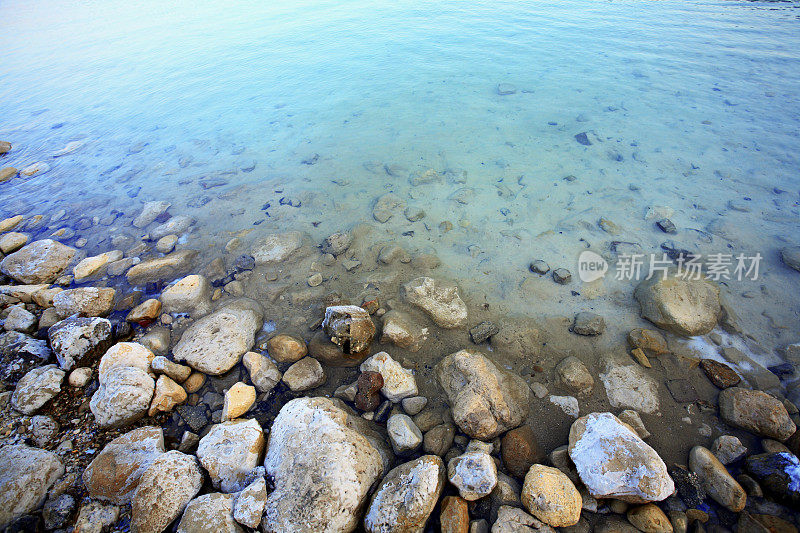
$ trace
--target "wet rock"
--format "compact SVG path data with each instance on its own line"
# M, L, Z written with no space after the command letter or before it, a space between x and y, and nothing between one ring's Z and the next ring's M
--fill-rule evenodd
M378 486L368 506L364 520L365 530L369 533L422 533L426 523L437 503L445 482L445 470L443 462L439 457L428 455L400 465L390 471Z
M266 393L271 391L282 379L282 375L275 364L266 357L260 354L253 352L246 352L243 357L243 363L249 374L251 381L259 393Z
M416 396L414 397L405 398L401 401L403 409L408 415L413 416L419 413L424 409L428 402L427 398L420 396Z
M395 210L403 208L404 204L400 197L392 193L387 193L378 198L373 209L373 218L379 222L384 223L388 221L393 215Z
M567 284L571 282L572 276L570 271L564 268L559 268L554 270L552 275L555 282L559 284L563 285Z
M706 448L699 446L694 446L690 452L689 457L689 469L699 477L705 492L718 503L733 512L740 512L746 505L746 494L744 490L727 471L722 463Z
M98 273L109 264L123 259L123 252L120 250L113 250L95 256L87 257L80 261L73 269L74 281L79 282Z
M634 295L641 307L641 315L661 328L683 336L695 336L709 333L716 325L721 313L721 307L718 287L705 280L682 279L672 274L665 279L661 276L654 276L650 279L642 281L636 288Z
M327 378L323 368L317 360L311 357L306 357L291 365L283 374L282 380L289 388L293 392L302 392L316 388L324 384Z
M82 388L89 384L92 378L92 369L89 367L79 367L72 371L68 376L68 384L72 387L78 388Z
M442 499L440 515L441 533L472 533L470 526L468 502L462 498L455 496L447 496ZM486 531L481 533L488 533L488 525Z
M34 314L26 310L23 304L18 304L10 308L3 324L4 329L8 331L16 331L26 333L33 333L37 328L37 319Z
M483 497L491 493L497 483L497 467L489 454L478 451L471 451L458 456L450 460L448 464L448 479L458 490L461 497L466 500L473 501Z
M191 373L191 368L173 362L163 356L155 356L150 363L150 369L157 373L166 375L176 382L181 383L187 379Z
M721 418L728 424L741 428L761 436L772 438L782 442L788 439L797 429L782 402L764 392L749 390L738 387L732 387L722 391L718 398Z
M274 479L275 489L267 499L262 527L265 532L312 531L351 531L356 528L360 515L359 510L366 500L371 486L387 471L377 439L371 439L363 433L357 420L327 398L298 398L284 405L272 425L267 454L264 463L267 473Z
M187 399L187 393L182 387L166 375L160 375L157 380L152 400L148 412L148 416L153 416L160 412L170 412L178 405L184 403Z
M782 260L786 265L795 270L800 271L800 246L795 246L791 247L786 247L780 250Z
M279 363L293 363L303 358L308 352L305 342L301 338L286 334L278 334L270 339L267 343L268 354Z
M235 385L225 392L222 419L224 421L236 419L246 413L254 405L256 398L256 388L238 381Z
M403 285L401 292L406 301L420 308L427 313L439 327L450 329L460 327L467 320L467 309L465 304L458 294L458 288L453 285L448 285L428 277L419 277Z
M145 372L150 371L150 365L154 357L153 353L145 347L137 343L121 342L111 347L103 356L98 367L98 373L102 382L111 369L118 367L135 367Z
M580 312L575 316L571 331L577 334L585 336L596 336L602 334L605 330L606 325L602 316L589 312Z
M382 317L383 321L382 334L380 340L381 343L390 343L413 352L417 352L428 337L428 328L422 327L414 321L412 317L406 313L398 310L391 310Z
M424 453L440 456L444 456L452 446L455 434L455 425L446 423L437 425L425 433L423 440L423 449Z
M56 454L40 449L19 444L0 447L0 463L3 467L0 471L0 528L4 528L20 517L40 507L44 501L50 488L65 472L65 468L61 460Z
M74 317L65 319L55 324L48 329L48 338L57 358L59 366L64 370L70 370L76 366L85 366L91 364L110 347L113 341L113 335L111 322L105 318L93 317Z
M444 390L451 408L454 420L464 433L473 438L481 440L490 440L508 430L521 425L528 413L530 389L522 378L510 372L500 370L486 357L481 353L467 350L462 350L444 358L436 367L437 380Z
M161 533L176 518L181 514L188 503L199 491L203 483L203 474L195 457L172 450L158 456L142 474L136 489L131 508L131 531L135 533Z
M353 238L351 234L344 232L335 233L327 237L323 242L321 248L323 253L329 253L335 256L339 256L346 252L353 242Z
M359 375L357 383L357 392L354 398L355 408L367 412L376 410L382 401L379 394L384 382L380 373L371 371L365 371Z
M257 528L261 521L264 507L267 497L267 490L265 481L263 476L258 476L255 480L246 487L235 496L233 508L233 516L236 522L251 528Z
M581 480L594 498L615 498L632 503L642 503L664 500L674 491L674 484L663 461L654 450L638 437L631 429L610 413L593 413L575 420L570 430L569 441L569 456L573 461Z
M637 528L642 532L653 533L673 533L673 527L669 519L663 511L657 506L651 503L631 508L627 513L628 520Z
M127 271L126 276L129 283L134 286L140 286L149 283L153 283L169 281L180 275L185 274L191 269L194 260L197 255L197 251L193 250L179 250L162 257L146 260L134 265Z
M644 373L639 365L620 365L613 363L609 363L605 373L600 374L600 378L604 385L610 404L614 407L630 409L649 414L656 414L659 409L659 402L657 386L651 377Z
M108 443L83 472L83 482L91 497L109 501L118 505L122 505L130 502L142 474L155 459L165 452L162 428L149 426L130 431Z
M299 232L288 232L279 234L269 234L257 240L254 244L252 250L252 255L257 265L281 262L285 260L301 247L302 243L302 234Z
M409 206L404 210L404 214L406 218L409 222L415 222L420 220L425 217L426 213L423 209L415 206Z
M215 493L202 495L189 502L186 507L177 529L177 533L203 533L211 531L218 533L244 533L244 529L237 524L233 516L233 509L235 496L231 494Z
M208 433L200 441L196 455L208 473L214 486L226 493L240 490L247 485L247 476L258 464L264 450L264 437L262 429L255 419L240 419L214 425Z
M160 238L156 243L156 251L160 253L167 254L173 251L179 239L177 235L168 235Z
M484 321L470 329L469 333L473 342L476 344L480 344L499 332L499 327L488 321Z
M408 454L416 450L422 445L423 439L422 433L409 416L404 414L395 414L390 416L387 422L387 434L394 450L397 455L403 455Z
M145 203L141 211L133 221L133 226L137 228L144 228L154 221L161 215L167 211L171 205L170 203L162 201L153 201Z
M91 398L90 407L97 423L102 427L120 427L134 422L143 416L148 411L155 388L155 381L142 368L127 366L112 367L106 374L101 374L99 378L100 384L98 389Z
M49 239L45 239L32 242L19 250L5 257L0 264L0 272L21 283L30 284L52 283L63 273L76 253L75 249Z
M769 453L756 455L748 457L746 461L746 468L748 473L755 478L767 493L772 495L781 502L791 507L795 510L800 510L800 462L796 456L787 452Z
M0 169L0 184L10 180L15 177L18 173L18 169L14 167L4 167Z
M14 232L9 232L0 236L0 251L4 254L10 254L18 250L28 243L29 238L25 234Z
M380 391L387 399L394 403L398 403L403 399L409 397L416 396L418 392L416 381L411 370L406 369L385 352L379 352L363 362L360 366L361 373L369 371L378 373L382 376L383 382L383 386Z
M210 296L211 288L206 278L200 275L190 275L183 278L163 291L160 297L163 307L163 312L168 313L188 313L194 317L198 317L208 314L211 310L211 303Z
M53 299L54 306L59 317L63 319L71 316L77 314L81 316L92 317L106 316L112 311L116 292L114 288L98 287L82 287L62 291L55 295Z
M581 360L574 356L568 356L560 362L555 369L555 373L559 383L574 393L584 396L591 394L594 384L594 379L586 367Z
M720 389L724 389L735 386L741 381L740 376L732 369L727 365L711 359L702 359L700 365L703 370L711 382Z
M524 425L509 431L503 436L500 447L502 456L503 463L510 474L518 478L523 479L532 465L535 463L540 463L544 461L546 455L541 448L531 427L527 425Z
M723 435L714 440L711 450L714 455L722 464L727 465L735 462L744 457L747 453L747 449L737 437L729 435Z
M76 503L74 498L68 494L62 494L53 500L49 498L42 508L42 516L45 528L51 530L60 528L65 525L75 508Z
M577 524L580 519L582 503L581 496L572 481L558 469L542 465L534 464L529 470L525 478L521 496L522 503L529 512L538 519L554 527L565 527Z
M357 355L366 353L372 342L376 329L368 312L360 307L351 305L327 307L322 325L324 331L333 343L339 346L345 354Z
M200 319L186 329L173 351L175 361L184 361L195 370L212 375L220 375L225 373L238 363L242 356L254 345L256 332L261 328L263 319L261 313L254 309L244 306L228 306Z
M43 406L60 392L65 373L55 365L51 364L32 369L19 380L11 397L11 404L13 408L24 414L31 415Z
M669 473L673 480L677 488L678 494L685 504L690 507L700 507L707 496L704 488L698 475L679 465L674 465L669 469Z

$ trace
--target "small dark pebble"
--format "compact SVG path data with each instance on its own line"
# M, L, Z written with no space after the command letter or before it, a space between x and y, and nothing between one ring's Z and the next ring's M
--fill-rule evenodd
M557 283L563 285L568 284L571 280L571 275L570 271L564 268L559 268L553 271L553 280Z
M585 146L588 146L592 145L592 144L588 137L586 132L582 132L580 133L575 135L574 137L578 143Z
M542 275L546 274L550 269L549 265L545 261L541 260L536 260L529 264L529 270L534 273Z
M386 400L379 406L375 412L374 417L375 422L383 423L387 421L391 412L392 404L390 401Z
M470 329L469 333L472 339L475 344L480 344L499 332L499 327L488 321L484 321Z
M785 377L790 376L794 373L794 364L787 362L781 364L768 367L771 372L781 378Z
M702 486L698 475L678 465L673 465L669 470L670 475L674 481L680 497L688 507L697 507L702 504L706 496L705 491Z
M657 225L664 233L673 234L677 233L677 229L674 223L670 219L666 218L661 220L657 221Z

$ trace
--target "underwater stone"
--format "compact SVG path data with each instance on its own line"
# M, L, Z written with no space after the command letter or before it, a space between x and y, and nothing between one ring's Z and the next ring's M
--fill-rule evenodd
M402 293L405 299L411 304L419 307L428 314L439 327L450 329L460 327L467 320L467 307L461 298L455 285L449 285L429 277L419 277L402 286Z

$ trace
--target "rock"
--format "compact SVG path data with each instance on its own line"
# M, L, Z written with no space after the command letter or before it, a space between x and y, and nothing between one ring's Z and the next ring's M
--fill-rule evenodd
M7 141L0 141L0 155L3 155L11 151L12 147L11 143Z
M23 220L23 215L17 215L1 220L0 221L0 233L4 233L9 231L17 227Z
M165 374L158 377L152 400L148 412L148 416L154 416L160 412L170 412L178 405L184 403L187 399L187 393L182 387Z
M448 329L458 328L464 324L468 315L466 305L460 297L456 286L446 284L428 277L419 277L403 285L401 292L406 301L422 309L440 327Z
M285 334L278 334L267 341L267 347L269 355L278 363L293 363L300 360L307 355L308 350L304 341L297 337Z
M129 283L134 286L139 286L151 283L169 281L180 275L188 272L191 268L194 260L197 255L197 251L193 250L179 250L162 257L146 260L134 265L127 271L126 276Z
M357 392L353 400L357 409L367 412L376 410L381 402L380 391L384 383L381 374L377 372L365 371L360 374L357 381Z
M644 425L638 412L629 409L621 411L618 415L619 420L620 420L632 428L640 438L645 439L651 436L651 434Z
M732 369L727 365L711 359L703 359L699 362L701 367L711 382L720 389L725 389L737 385L741 380L740 376Z
M28 243L29 238L25 234L14 232L9 232L0 236L0 251L4 254L10 254L18 250Z
M19 250L5 257L0 264L0 272L21 283L30 284L52 283L64 272L75 254L76 250L50 239L45 239L32 242Z
M724 466L735 462L744 457L747 453L747 449L736 436L729 435L723 435L714 440L711 450L713 454Z
M262 455L264 447L264 437L262 429L255 419L240 419L225 422L215 425L209 431L200 441L196 454L202 465L208 472L214 486L226 493L238 491L247 485L247 476L257 465Z
M629 332L627 339L629 344L633 349L638 348L642 349L646 355L653 356L659 356L669 353L668 345L662 334L654 330L639 328L635 328Z
M92 498L106 500L119 505L123 505L132 501L135 489L143 472L165 451L162 428L149 426L132 430L113 440L96 456L83 473L83 482Z
M175 361L184 361L195 370L212 375L220 375L225 373L238 363L242 356L254 345L256 332L261 328L263 319L261 314L252 309L229 306L217 311L198 320L185 330L180 340L173 350Z
M368 312L358 306L348 305L327 307L322 325L323 330L333 343L341 347L344 354L360 355L366 353L372 342L376 329Z
M104 504L96 501L91 501L81 507L75 523L75 527L72 533L102 533L108 530L119 518L120 509L115 505Z
M659 229L665 233L672 234L677 234L677 228L673 222L668 218L664 218L657 221L656 224L659 228Z
M416 396L418 393L417 385L412 371L403 367L389 355L385 352L379 352L363 362L360 367L361 372L371 371L380 373L383 379L383 386L380 391L387 399L394 403L398 403L403 399L409 397Z
M203 483L203 474L195 457L172 450L158 456L142 474L133 497L131 512L131 532L136 533L160 533L175 519L181 514L188 503L199 491Z
M383 321L383 325L380 343L391 343L399 347L407 349L413 352L418 352L428 335L428 328L424 328L420 326L407 314L401 311L395 310L391 310L382 317Z
M387 193L378 198L373 209L373 218L379 222L384 223L388 221L393 215L395 210L403 208L404 204L400 197L392 193Z
M163 356L155 356L150 363L150 367L153 372L166 375L174 381L178 383L182 383L188 378L191 373L191 368L173 362Z
M680 465L674 465L669 469L669 473L673 480L677 488L678 494L685 504L690 507L698 507L702 505L706 497L706 493L703 487L699 476Z
M353 238L351 234L344 232L334 233L326 238L321 247L323 253L328 253L337 256L341 255L347 251L353 241Z
M408 415L413 416L419 413L424 409L428 402L427 398L423 396L414 396L416 397L405 398L401 401L403 409Z
M54 453L20 444L0 447L0 463L3 467L0 471L0 528L4 528L20 517L39 508L43 503L51 486L64 474L65 468L60 458Z
M260 354L253 352L246 352L243 357L243 363L249 374L251 381L259 393L266 393L271 391L282 379L282 375L275 364L266 357Z
M25 309L24 304L17 304L19 305L12 306L6 316L3 326L8 331L16 331L26 333L31 333L36 330L37 322L36 316Z
M225 392L222 419L224 421L236 419L246 413L254 405L256 398L256 388L242 382L238 382Z
M424 453L440 456L444 456L452 446L455 434L455 427L451 424L447 423L437 425L425 433L423 440L423 447Z
M461 497L466 500L473 501L483 497L491 493L497 483L497 467L489 454L479 451L471 451L450 459L448 466L448 479L458 490Z
M554 270L552 275L555 282L559 284L563 285L567 284L571 282L571 272L564 268L559 268Z
M0 169L0 184L8 181L15 177L18 173L18 169L13 167L4 167Z
M541 275L543 275L550 271L550 266L543 260L536 260L531 262L529 266L529 270L534 273Z
M570 396L559 396L551 395L548 399L553 404L559 407L566 414L574 418L578 418L580 412L577 398Z
M253 245L252 254L257 265L280 262L285 260L301 247L302 243L302 234L299 232L289 232L280 234L270 234L257 240Z
M23 303L30 303L34 302L34 296L48 289L49 285L47 284L37 284L35 285L0 285L0 296L3 296L9 299L8 303L15 303L19 301Z
M443 488L445 479L445 469L441 458L431 455L427 455L393 468L381 482L373 495L364 519L365 530L369 533L422 533L428 519L437 503Z
M409 416L404 414L395 414L390 416L387 422L387 434L394 450L397 455L404 455L414 451L422 445L423 437L420 431Z
M418 207L414 206L408 206L404 211L404 215L409 222L415 222L420 220L425 217L426 214L424 210Z
M475 344L479 344L487 340L500 331L499 327L488 321L484 321L470 329L469 332L472 340Z
M171 235L167 235L157 240L156 245L156 251L160 253L166 254L172 252L180 238L176 235L172 234Z
M531 532L554 533L554 530L540 521L519 508L505 505L498 508L497 515L497 519L491 528L491 533L526 533Z
M571 331L577 334L585 336L596 336L602 334L605 330L606 325L602 316L589 312L580 312L575 316Z
M744 509L746 502L746 494L744 490L727 471L722 463L706 448L700 446L696 446L691 449L689 456L689 467L691 471L697 474L706 493L719 503L733 512L739 512Z
M800 246L795 246L791 247L786 247L780 250L782 260L786 265L795 270L800 271Z
M36 415L31 418L29 427L34 443L39 447L45 447L53 442L59 431L59 424L52 416Z
M641 307L641 315L659 327L684 336L706 335L715 327L721 314L721 307L718 287L705 280L683 279L670 274L665 280L663 276L654 276L650 279L642 281L636 288L634 295Z
M46 501L42 510L42 516L45 528L49 530L57 529L61 528L65 525L75 508L76 503L74 498L68 494L62 494L54 499L50 498Z
M189 502L185 509L177 529L177 533L204 533L212 531L216 533L244 533L243 529L237 524L233 516L233 509L235 496L231 494L211 493L202 495Z
M88 317L106 316L112 311L116 292L114 288L98 287L83 287L65 290L55 295L53 299L54 306L59 317L63 319L76 314Z
M110 347L113 341L113 334L111 322L104 318L73 317L65 319L55 324L48 329L48 338L58 361L59 367L65 370L70 370L77 365L85 366L91 364Z
M76 282L83 280L99 272L110 263L123 259L123 252L119 250L112 250L114 251L105 252L96 256L87 257L80 261L73 269L74 278Z
M627 513L627 518L636 528L645 533L673 533L673 527L669 519L663 511L656 505L651 503L631 508Z
M506 431L522 424L528 413L530 394L530 389L522 378L510 372L500 370L484 355L476 351L462 350L444 358L436 367L437 380L444 390L451 408L454 420L464 433L472 438L488 441Z
M97 423L102 427L118 427L127 425L136 421L147 413L155 388L155 381L144 371L139 367L122 366L112 368L105 376L101 375L99 388L91 398L90 407Z
M568 451L582 482L594 498L615 498L632 503L644 503L663 500L674 492L674 484L663 461L654 450L638 437L635 432L610 413L593 413L575 420L570 430Z
M447 496L442 499L440 517L441 533L471 533L469 515L468 502L462 498L455 496ZM486 532L488 533L488 527Z
M656 414L659 410L659 400L657 386L651 377L644 373L639 365L621 365L609 363L605 373L600 374L600 378L604 385L610 404L614 407L630 409L649 414Z
M749 390L738 387L732 387L724 390L720 393L718 399L721 418L727 423L765 437L773 438L782 442L788 439L797 429L782 402L772 396L760 391Z
M299 398L290 401L282 407L272 426L267 454L264 463L267 473L274 479L275 489L267 498L262 526L264 533L281 532L352 531L358 524L361 507L366 500L371 487L387 469L376 439L371 440L359 428L360 422L326 398Z
M191 217L184 215L180 215L169 218L170 219L151 230L149 235L151 240L156 241L168 235L180 235L189 229L195 222Z
M235 496L233 508L233 516L236 522L251 528L257 528L261 521L264 507L267 497L267 490L265 481L263 476L258 476L255 480L246 487Z
M211 309L211 303L210 296L211 288L206 278L200 275L190 275L183 278L163 291L160 298L163 306L163 312L170 313L189 313L192 317L197 317L205 315L209 313Z
M582 361L574 356L569 356L565 358L556 366L555 371L559 383L571 391L582 396L588 396L592 391L594 384L594 379Z
M523 479L532 465L536 463L544 462L546 455L539 445L531 426L524 425L507 432L503 437L501 443L501 450L503 462L509 472L514 476Z
M65 373L53 364L31 369L19 380L11 397L11 407L24 414L31 415L43 406L60 392Z
M89 367L79 367L74 370L69 374L68 378L68 382L69 386L77 388L82 388L88 385L92 378L92 369Z
M582 498L572 481L563 473L556 468L536 464L531 466L525 478L521 496L522 503L529 512L538 519L554 527L565 527L577 524L580 519L582 503Z
M768 494L772 495L781 502L791 507L796 511L800 509L800 462L796 456L787 452L754 455L747 458L746 463L747 471L755 478Z
M194 393L200 390L205 383L206 379L206 375L200 372L195 371L190 375L182 385L186 391L190 394Z
M152 361L155 357L152 352L140 344L127 342L120 342L108 349L101 359L98 369L99 378L101 382L113 368L122 367L135 367L145 372L148 372Z
M316 359L310 357L306 357L291 365L283 374L282 381L289 387L292 392L301 392L313 389L324 384L327 378L325 373L321 365Z
M171 205L170 203L162 201L151 201L145 203L140 213L133 221L133 226L140 229L145 227L154 221L161 215L167 211Z

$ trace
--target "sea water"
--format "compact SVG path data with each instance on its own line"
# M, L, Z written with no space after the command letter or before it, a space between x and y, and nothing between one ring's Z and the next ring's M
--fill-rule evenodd
M15 145L0 166L22 167L44 161L50 170L0 184L0 215L66 212L70 220L136 212L148 200L168 200L173 215L186 214L198 220L191 242L204 244L210 258L237 232L302 230L316 240L365 222L376 226L382 238L413 251L438 253L445 271L473 301L484 300L508 315L564 315L591 308L621 327L639 321L631 280L613 279L613 264L623 252L659 253L664 242L702 254L763 255L757 279L720 279L750 332L768 347L797 340L800 274L781 264L779 248L799 244L800 122L800 12L795 2L708 1L428 1L144 2L5 1L0 4L0 138ZM385 225L372 219L375 200L390 191L426 217L411 223L399 208ZM590 248L612 264L604 280L582 285L576 277L578 255ZM534 258L571 270L574 281L565 287L527 271ZM679 231L668 236L654 225L667 216ZM108 241L90 241L91 253L110 249Z

